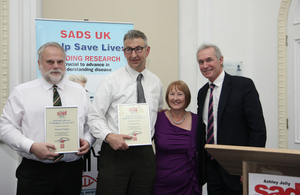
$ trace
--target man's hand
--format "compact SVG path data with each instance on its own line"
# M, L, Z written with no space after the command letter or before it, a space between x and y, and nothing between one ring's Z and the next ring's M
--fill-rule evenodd
M78 156L82 156L88 152L90 148L89 142L87 140L83 139L80 138L80 145L79 152L75 154Z
M115 134L111 133L106 136L105 141L108 142L111 147L115 150L124 150L124 151L128 149L130 147L125 143L124 139L132 139L132 136L121 134Z
M57 156L60 154L49 151L49 148L56 150L56 148L53 144L41 142L34 142L31 147L30 149L30 153L34 154L37 158L41 160L48 159L53 160L55 156Z

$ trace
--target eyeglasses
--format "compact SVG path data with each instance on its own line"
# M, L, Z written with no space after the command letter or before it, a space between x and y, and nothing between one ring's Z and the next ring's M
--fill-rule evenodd
M129 47L124 49L124 52L129 55L132 54L133 49L136 53L140 53L144 50L142 49L148 46L141 47L139 46L135 48L131 48Z

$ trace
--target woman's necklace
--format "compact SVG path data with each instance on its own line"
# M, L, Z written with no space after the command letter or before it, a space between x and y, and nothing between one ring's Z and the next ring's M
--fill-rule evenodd
M178 125L184 122L186 116L186 112L185 114L182 120L183 121L177 122L175 122L172 116L171 111L170 113L170 117L173 123Z

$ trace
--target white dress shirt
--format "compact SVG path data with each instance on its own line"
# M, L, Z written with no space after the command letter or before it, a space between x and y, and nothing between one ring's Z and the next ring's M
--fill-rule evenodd
M53 106L53 85L49 83L43 78L40 78L35 80L22 84L14 88L14 89L10 95L1 115L0 126L0 137L2 141L18 152L20 156L30 159L40 161L47 163L52 163L52 160L39 160L34 154L30 153L30 148L34 142L45 142L45 106ZM79 120L79 137L88 141L91 147L95 140L90 133L87 123L88 118L87 117L90 107L90 101L83 87L76 83L69 81L66 78L57 85L58 92L61 98L62 106L78 106ZM68 153L60 160L70 162L81 158L73 153Z
M89 114L89 119L90 131L93 135L95 137L103 141L109 133L119 134L118 131L118 104L132 104L137 103L137 84L136 80L139 73L131 68L128 64L126 66L119 69L106 76L99 85L93 101L91 110ZM154 134L154 126L156 122L157 113L163 106L163 89L162 84L159 78L151 72L145 69L141 73L143 74L142 83L143 88L145 96L146 102L149 106L150 115L151 131L152 137Z
M218 106L221 93L222 89L223 82L225 75L224 71L222 71L222 72L213 83L215 86L213 92L213 106L214 124L214 143L217 144L217 122ZM208 111L209 103L210 91L210 87L209 87L207 93L204 105L203 114L203 120L206 125L206 133L207 131L207 127ZM209 80L209 82L209 86L211 83Z

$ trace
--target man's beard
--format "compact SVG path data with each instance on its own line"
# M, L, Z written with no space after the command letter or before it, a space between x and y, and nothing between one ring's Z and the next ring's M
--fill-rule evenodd
M43 70L41 71L42 75L46 81L52 84L56 84L58 83L64 78L65 72L61 71L63 70L58 69L56 70L49 70L48 72L44 72ZM61 74L58 76L52 76L51 73L56 73L58 72Z

